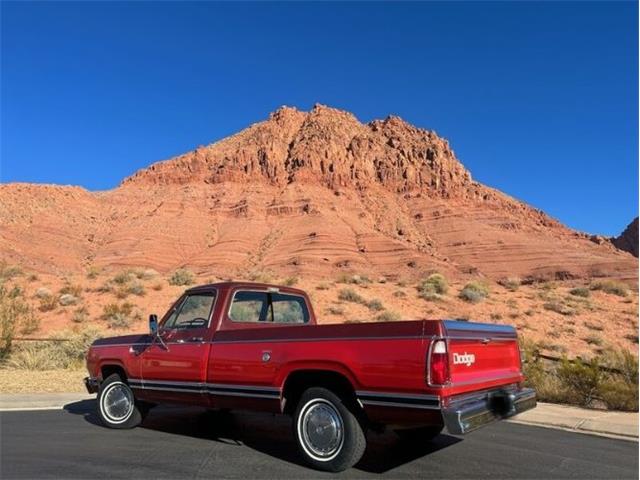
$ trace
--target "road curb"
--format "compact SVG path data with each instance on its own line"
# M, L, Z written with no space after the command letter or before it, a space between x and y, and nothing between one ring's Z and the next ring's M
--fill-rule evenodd
M61 409L68 404L81 401L95 399L95 396L81 393L53 393L51 394L43 393L37 394L0 394L0 411L8 412L15 411L55 410Z
M590 410L572 406L543 403L539 403L535 409L530 410L508 420L510 422L587 434L638 442L638 412L624 412L597 410Z

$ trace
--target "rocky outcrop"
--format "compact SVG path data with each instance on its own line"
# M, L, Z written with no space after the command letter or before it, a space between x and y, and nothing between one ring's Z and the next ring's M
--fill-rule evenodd
M612 239L613 244L620 249L628 252L637 257L639 256L639 220L637 216L625 229L619 236Z
M71 271L93 266L148 266L164 272L183 265L219 276L239 276L251 271L271 271L278 274L329 278L344 271L401 277L418 277L436 269L454 277L483 276L496 279L508 276L536 279L558 279L608 276L637 281L637 261L610 245L569 229L541 211L475 181L455 155L448 142L431 131L418 128L394 116L364 124L349 113L317 104L309 113L284 106L270 115L268 119L218 142L143 169L123 181L117 189L93 194L80 188L14 184L0 186L0 257L39 270Z

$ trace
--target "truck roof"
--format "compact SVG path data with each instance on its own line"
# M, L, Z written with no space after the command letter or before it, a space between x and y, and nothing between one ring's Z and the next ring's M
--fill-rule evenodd
M196 292L202 290L208 290L214 288L219 290L223 290L240 287L252 289L258 289L262 290L267 289L276 289L283 292L297 294L306 297L306 293L302 290L282 285L243 281L227 281L195 286L188 289L186 292Z

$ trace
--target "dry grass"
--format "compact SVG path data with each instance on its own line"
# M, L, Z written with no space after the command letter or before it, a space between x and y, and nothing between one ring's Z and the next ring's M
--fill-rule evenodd
M87 374L86 370L80 369L67 370L63 369L38 371L34 371L18 369L2 369L0 372L0 392L4 394L43 393L86 392L83 382L83 379Z

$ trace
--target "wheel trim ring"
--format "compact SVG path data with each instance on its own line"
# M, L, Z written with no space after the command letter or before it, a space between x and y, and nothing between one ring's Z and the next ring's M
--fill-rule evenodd
M121 424L127 421L131 416L134 410L134 398L129 386L121 382L115 382L108 385L101 395L99 404L103 415L110 424ZM128 404L127 411L123 416L115 417L111 411L107 401L108 397L117 388L122 392L124 396L121 400L126 400Z
M331 460L338 456L342 450L344 443L345 432L344 427L344 422L340 413L333 403L327 400L320 398L316 398L307 402L301 410L297 420L297 429L299 442L306 454L316 461L326 462ZM338 424L338 441L336 446L325 455L317 451L309 440L309 436L305 430L308 425L305 421L314 408L320 405L333 413L334 417Z

